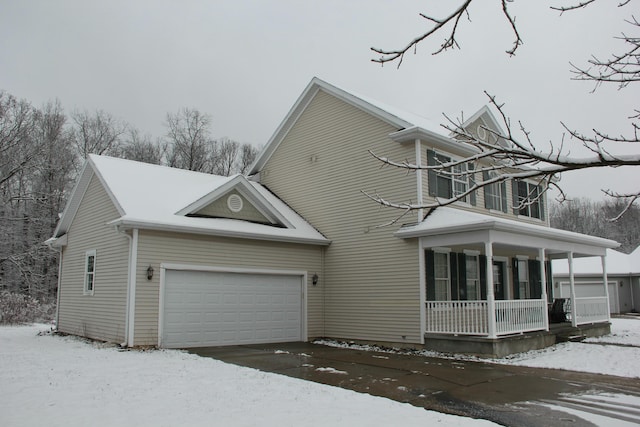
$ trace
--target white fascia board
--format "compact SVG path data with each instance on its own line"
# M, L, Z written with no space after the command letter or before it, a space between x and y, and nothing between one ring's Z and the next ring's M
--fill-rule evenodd
M412 127L412 123L406 121L392 114L387 111L364 100L359 97L326 82L316 77L315 76L307 86L269 141L261 153L260 153L250 169L249 175L252 175L260 171L281 142L314 97L321 90L394 126L400 128Z
M491 230L507 232L513 234L544 238L552 241L593 246L604 248L614 248L620 246L620 244L612 240L570 232L563 230L538 226L531 226L507 223L497 220L487 220L461 225L456 225L448 227L441 227L434 229L416 229L398 230L394 235L400 238L412 238L437 235L460 233L468 233L481 230Z
M125 219L120 218L106 224L124 229L133 229L135 228L147 230L164 231L202 235L238 238L246 239L292 243L299 243L326 246L330 245L331 241L327 239L269 234L262 234L224 229L216 229L177 225L143 220Z
M472 156L480 153L480 151L467 144L451 138L441 135L429 130L418 127L412 127L388 134L393 141L400 143L413 143L417 139L431 147L444 150L460 156Z
M116 208L117 211L121 216L126 214L125 210L124 210L116 197L111 190L106 181L100 172L100 170L97 166L93 161L93 156L98 156L93 154L89 154L88 161L92 164L96 175L107 193L110 199Z
M67 245L68 241L68 234L64 234L64 235L57 237L52 237L43 242L44 244L53 249L56 249L61 248Z
M66 234L77 213L81 202L85 194L95 170L95 166L87 160L84 165L77 179L73 189L54 232L52 237L59 237L64 234Z

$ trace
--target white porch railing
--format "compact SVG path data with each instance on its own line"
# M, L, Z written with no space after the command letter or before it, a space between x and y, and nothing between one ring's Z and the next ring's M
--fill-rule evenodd
M430 301L426 303L426 333L441 333L467 335L488 335L487 316L487 301Z
M489 335L488 326L488 301L428 301L426 305L426 333L440 333L460 335ZM505 335L546 329L544 312L548 309L545 300L500 300L495 302L496 312L496 335Z
M546 301L539 299L524 299L522 300L501 300L495 301L496 311L496 335L502 335L526 332L546 329L545 318L545 312L547 309Z
M576 323L579 325L583 324L609 321L609 303L606 296L600 296L598 297L584 297L576 298Z

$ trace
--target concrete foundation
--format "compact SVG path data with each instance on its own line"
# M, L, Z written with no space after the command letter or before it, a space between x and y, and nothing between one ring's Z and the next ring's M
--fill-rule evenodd
M484 337L431 334L425 335L424 349L446 353L467 354L491 358L500 358L509 355L549 347L559 342L576 341L589 337L601 336L610 333L610 323L602 323L578 326L574 328L570 324L565 323L561 324L553 324L548 332L540 331L502 337L494 339Z

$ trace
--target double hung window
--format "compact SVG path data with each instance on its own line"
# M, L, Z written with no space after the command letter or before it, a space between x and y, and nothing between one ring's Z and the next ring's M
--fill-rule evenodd
M83 293L89 295L93 295L94 291L95 280L96 258L96 250L86 251L85 256L84 283Z
M507 212L507 198L506 181L490 184L484 187L484 192L485 208L505 212ZM483 181L487 181L495 178L499 175L493 171L483 171Z
M444 252L434 252L434 272L435 294L435 301L445 301L450 300L450 289L451 277L449 255L451 254Z
M435 197L447 199L456 198L464 202L475 204L475 194L468 195L460 197L465 193L474 185L473 178L473 168L471 164L463 163L452 166L428 170L429 186L429 195ZM427 150L427 160L428 166L439 166L455 161L451 157L443 155L432 150Z
M514 205L514 211L519 215L525 216L533 218L544 219L544 208L543 195L538 185L521 180L513 181Z

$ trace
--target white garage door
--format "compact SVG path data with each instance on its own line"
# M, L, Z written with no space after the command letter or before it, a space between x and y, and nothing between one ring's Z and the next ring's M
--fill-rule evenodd
M195 271L167 270L165 276L162 346L166 348L179 348L293 341L300 341L302 337L302 276Z

